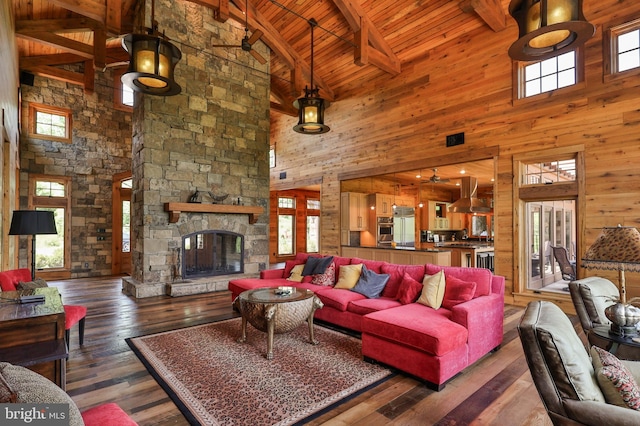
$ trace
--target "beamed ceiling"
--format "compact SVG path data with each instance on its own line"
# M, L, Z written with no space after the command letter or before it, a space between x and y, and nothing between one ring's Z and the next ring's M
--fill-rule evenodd
M259 29L265 33L257 43L264 43L270 48L271 92L272 110L292 115L298 114L291 103L302 94L310 76L310 25L302 17L317 20L319 27L314 30L314 83L320 87L320 96L331 101L348 98L352 90L360 90L362 85L401 75L403 65L415 59L428 56L431 49L477 30L502 31L507 25L509 0L279 0L249 0L248 22L251 31ZM127 62L128 56L121 46L121 36L133 31L133 14L137 0L13 0L21 70L83 86L88 91L93 90L94 71ZM234 20L244 25L245 0L186 0L211 8L219 21ZM84 62L84 73L67 71L59 66ZM279 5L296 12L291 13Z

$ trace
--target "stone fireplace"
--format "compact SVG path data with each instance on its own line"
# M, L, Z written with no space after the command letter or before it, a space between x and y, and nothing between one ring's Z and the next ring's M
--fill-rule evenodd
M244 276L255 276L268 265L269 139L269 64L261 65L252 56L233 49L211 51L210 44L242 40L243 26L230 20L224 23L217 22L211 9L188 2L180 3L182 7L172 7L172 1L156 1L155 17L169 39L181 49L183 57L176 67L176 79L183 92L176 96L164 97L136 94L133 116L132 163L133 178L132 201L132 275L123 279L123 291L137 298L167 294L178 295L227 290L228 280ZM235 252L227 260L228 264L242 264L240 269L214 275L190 275L184 262L187 256L182 252L184 239L195 234L205 235L211 230L242 236L240 242L231 238ZM207 202L186 204L196 191L228 196L215 210L207 209ZM195 207L176 212L168 210L166 206L182 204ZM264 213L249 216L240 210L252 207L260 208ZM266 46L257 42L263 56L269 56ZM146 11L150 12L150 0L146 0Z

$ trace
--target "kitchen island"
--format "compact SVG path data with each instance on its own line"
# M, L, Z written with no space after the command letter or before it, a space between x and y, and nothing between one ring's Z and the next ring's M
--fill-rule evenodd
M415 265L420 265L429 263L444 266L451 266L452 258L452 251L447 248L389 248L367 247L342 246L340 254L344 257L355 257L370 260L383 261L394 264Z
M476 267L484 267L493 270L493 259L494 247L492 242L468 241L454 241L448 242L431 243L435 249L444 249L451 250L451 266Z

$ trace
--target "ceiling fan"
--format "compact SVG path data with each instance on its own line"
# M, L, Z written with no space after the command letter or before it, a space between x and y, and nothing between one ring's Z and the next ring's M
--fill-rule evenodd
M248 0L246 0L245 7L245 35L242 40L240 45L225 45L223 44L213 45L210 47L225 47L240 48L245 51L249 52L260 64L266 64L266 59L256 51L252 49L252 45L264 34L260 29L255 30L251 36L249 36L248 19Z
M434 168L433 171L433 175L426 181L424 182L435 183L446 183L450 181L450 179L444 179L437 175L437 168Z

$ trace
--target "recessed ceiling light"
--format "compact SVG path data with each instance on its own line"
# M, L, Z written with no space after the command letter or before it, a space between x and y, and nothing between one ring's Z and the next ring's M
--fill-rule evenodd
M466 173L465 169L461 169L460 172L460 174L465 174Z

